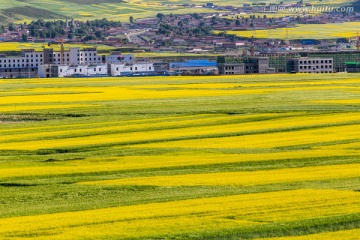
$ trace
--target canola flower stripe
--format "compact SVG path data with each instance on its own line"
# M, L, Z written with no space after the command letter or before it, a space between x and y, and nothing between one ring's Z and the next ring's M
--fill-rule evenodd
M35 237L46 237L50 239L70 239L96 237L106 237L110 230L117 237L149 237L164 234L179 234L193 231L197 232L208 231L217 225L217 229L240 228L250 226L262 225L270 223L315 219L320 216L327 217L360 212L360 193L345 191L323 190L295 190L290 191L240 195L156 203L82 211L0 219L0 236L5 238L10 236L15 237L31 236Z
M203 126L195 127L190 124L182 128L153 130L146 131L146 135L138 135L131 132L127 132L120 134L111 132L108 134L91 134L92 131L86 132L80 131L81 136L72 136L71 132L63 137L64 141L59 140L55 133L47 133L43 136L50 135L49 139L32 140L26 141L26 134L23 139L19 140L24 144L19 146L18 142L14 141L12 136L6 136L0 137L0 149L5 150L32 150L69 147L79 147L89 145L115 144L126 145L156 141L164 146L175 145L179 147L195 141L204 146L212 147L222 145L225 147L239 147L248 141L247 147L270 148L291 146L292 145L309 144L317 142L335 141L352 140L360 138L355 131L360 130L360 121L350 125L351 121L359 120L359 114L355 116L345 117L349 122L339 123L340 127L336 125L332 126L333 122L333 116L328 116L322 121L304 119L304 121L294 122L294 119L276 120L272 120L255 123L244 123L222 124L215 128L212 126ZM287 132L293 128L310 128L310 130L299 131L296 135L291 135ZM178 141L182 138L193 138L196 140L188 140ZM222 134L216 139L210 135ZM310 125L315 123L324 124L325 126ZM230 137L232 135L244 135L237 137ZM223 142L234 144L229 146ZM341 133L334 137L334 133ZM251 131L257 131L255 135ZM268 131L277 133L265 133ZM297 136L301 136L300 141ZM231 135L229 137L225 134ZM169 141L169 143L162 143Z
M329 232L325 232L317 234L312 234L301 236L289 236L285 237L269 238L261 238L255 240L330 240L328 239L335 240L345 240L343 239L350 240L358 240L360 235L360 230L358 227L357 229L345 230L341 231Z
M272 153L227 154L211 153L202 153L184 152L180 155L136 156L116 157L90 158L86 161L82 160L65 161L57 163L53 163L52 166L46 166L42 163L29 163L25 165L24 163L7 163L0 165L0 179L12 178L17 177L56 175L82 173L110 172L132 170L141 170L173 167L196 166L217 164L257 162L264 161L285 161L301 159L305 156L309 158L317 158L321 157L336 158L338 156L357 157L359 153L353 152L334 150L330 150L325 153L321 150L313 151L299 151ZM342 169L336 170L336 166L332 167L344 177L358 176L359 174L351 169L347 172L341 172L346 168L346 164ZM89 184L122 184L120 179L101 182L89 182ZM194 176L186 174L182 180L191 182L195 185L199 185L195 180L191 180ZM140 179L135 183L136 179L123 180L136 185L142 185L145 183ZM254 174L252 173L230 173L230 175L244 175L246 176ZM294 176L288 176L295 178L295 176L304 178L308 177L305 172L304 175L298 174ZM326 179L320 172L320 176L313 175L313 178ZM265 184L259 179L253 179L254 183ZM226 178L227 174L214 174L222 178ZM214 179L216 186L225 182L218 182ZM243 178L238 178L234 176L238 183ZM271 175L271 172L264 171L264 173ZM318 167L313 174L317 174L316 170L322 167ZM286 174L286 170L281 172Z
M217 138L216 137L184 140L179 139L179 140L164 142L154 143L138 144L133 147L146 147L169 148L173 147L180 148L195 148L200 146L203 148L246 148L251 149L282 148L286 148L290 149L304 146L305 145L316 146L320 144L330 144L331 142L342 141L359 141L359 136L357 133L360 129L360 125L356 124L352 125L340 126L325 127L306 130L294 131L287 131L287 128L274 133L245 134L242 136L225 136Z
M8 142L9 141L13 142L18 139L22 141L26 140L30 140L38 138L44 139L49 138L72 138L85 135L87 136L103 134L117 133L140 132L154 130L177 129L184 129L188 128L193 129L195 126L209 128L209 126L214 126L225 125L225 127L230 127L234 125L233 122L238 122L237 125L243 122L250 122L253 120L257 121L259 119L276 119L290 117L286 114L282 115L284 116L278 115L262 114L264 115L238 116L233 117L217 115L211 116L212 115L199 116L198 118L190 119L186 116L172 120L170 119L158 119L160 120L149 119L145 122L135 121L108 123L99 124L93 129L93 125L83 124L76 127L76 129L70 129L70 126L67 127L68 130L47 129L43 129L46 131L37 131L34 133L20 133L21 139L17 136L11 136L14 131L8 131L0 137L0 141ZM358 120L357 116L351 120ZM40 130L40 128L36 128L35 130ZM348 117L346 120L351 121ZM359 120L360 122L360 115Z
M217 173L197 174L166 176L131 178L122 179L88 182L84 182L81 184L94 184L117 185L145 185L168 186L186 186L209 185L239 185L244 186L268 184L287 182L292 182L318 180L342 178L349 178L360 177L360 164L346 164L342 165L309 167L290 169L285 169L247 172L225 172Z

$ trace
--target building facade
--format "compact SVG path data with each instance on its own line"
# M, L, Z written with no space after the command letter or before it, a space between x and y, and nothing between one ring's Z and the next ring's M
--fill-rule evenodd
M346 71L349 73L360 73L360 62L347 62L346 65Z
M58 77L97 77L108 76L108 68L106 64L102 64L80 65L59 65L54 64L50 65L43 65L39 66L38 72L38 76L41 78Z
M21 56L15 57L9 57L5 55L0 55L0 78L7 78L28 77L37 77L37 72L38 66L43 64L43 56L44 56L42 52L36 52L30 49L30 50L21 50Z
M271 73L275 72L273 70L269 68L269 58L267 57L249 57L243 56L245 57L235 58L230 59L232 58L225 59L227 58L222 58L218 59L219 74L227 75L242 74L254 74L258 73L262 74Z
M287 66L288 72L301 73L332 73L334 72L333 65L333 58L317 58L302 57L298 58L289 60Z
M120 52L111 52L110 55L105 57L105 59L106 63L110 64L123 63L132 63L134 62L134 58L132 54L123 54Z
M154 72L154 67L153 63L130 63L132 64L126 63L122 63L118 64L111 64L109 65L110 73L111 76L126 76L135 74L146 73Z

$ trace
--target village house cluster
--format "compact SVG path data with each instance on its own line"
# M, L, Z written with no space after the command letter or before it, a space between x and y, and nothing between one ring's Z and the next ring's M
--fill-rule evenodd
M0 78L23 78L38 77L42 78L57 77L94 77L117 76L146 76L169 75L214 75L221 74L225 75L246 74L266 74L286 72L293 73L325 73L342 72L348 69L352 72L359 72L360 52L356 51L325 53L299 53L265 54L234 56L219 56L217 60L201 59L191 59L175 62L162 61L158 59L153 61L137 61L132 54L124 54L120 52L111 52L110 55L99 55L96 48L71 48L70 50L57 52L50 48L45 48L41 53L31 49L27 50L22 50L21 56L13 56L0 55Z

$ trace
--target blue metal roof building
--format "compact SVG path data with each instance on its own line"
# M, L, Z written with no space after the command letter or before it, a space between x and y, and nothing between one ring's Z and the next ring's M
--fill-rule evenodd
M189 68L206 67L217 67L217 62L213 62L208 60L187 60L189 61L181 62L174 62L170 63L170 68L176 69L177 68Z

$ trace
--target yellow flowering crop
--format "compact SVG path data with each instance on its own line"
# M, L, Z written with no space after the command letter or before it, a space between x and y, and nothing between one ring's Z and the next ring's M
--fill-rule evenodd
M176 201L135 205L101 209L38 215L34 216L17 217L0 219L0 237L5 238L10 236L14 237L29 236L52 239L105 238L110 234L119 238L132 237L150 237L156 235L163 235L210 231L214 228L218 230L240 228L270 223L277 223L302 219L315 219L319 217L332 216L360 212L360 193L348 191L320 190L296 190L292 191L260 193Z
M346 230L331 232L324 232L316 234L312 234L300 236L292 236L273 238L265 238L255 239L258 240L358 240L360 235L360 229L358 228L356 229Z
M144 177L140 177L120 179L99 181L87 182L81 184L129 185L145 185L168 186L188 186L211 185L239 185L243 186L269 184L287 182L294 182L316 180L321 180L343 178L347 178L360 177L360 164L343 164L345 165L322 166L311 167L269 170L242 172L223 172L217 173L195 174L164 176Z

